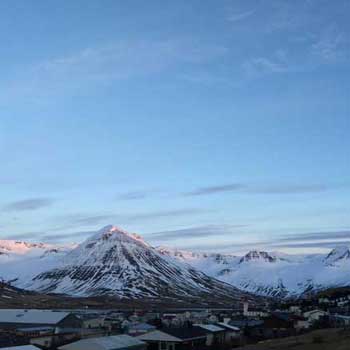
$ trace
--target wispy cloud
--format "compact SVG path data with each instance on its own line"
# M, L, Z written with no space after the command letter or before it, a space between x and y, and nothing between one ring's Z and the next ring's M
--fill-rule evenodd
M332 189L332 187L321 184L317 184L295 185L290 185L285 185L262 186L256 186L252 186L249 188L247 188L247 192L255 193L260 194L258 193L265 194L296 194L315 193L319 193L327 191Z
M22 211L31 211L41 209L50 206L54 203L54 200L50 198L32 198L28 199L22 200L12 202L6 205L3 209L5 211L11 212Z
M40 237L41 237L46 233L44 232L26 232L26 233L10 235L2 237L3 239L16 240L23 240L28 241L26 240L33 241L31 240L38 242L36 241L40 241Z
M315 241L326 240L335 242L335 241L343 239L350 239L350 230L345 230L343 231L330 231L316 232L306 233L295 235L289 235L278 240L279 243L286 242L305 241L311 241L309 240Z
M158 194L159 195L163 194L164 193L162 190L154 189L151 189L147 190L142 190L130 191L118 194L116 198L118 199L116 200L129 201L138 200L147 198Z
M293 248L300 248L298 249L305 248L325 248L332 249L337 247L338 246L349 246L350 248L350 236L349 239L348 239L333 241L321 242L323 241L305 242L300 242L285 244L274 244L273 247L278 249L279 248L286 248L284 249Z
M237 183L230 183L228 184L224 184L212 186L204 187L200 187L191 191L184 193L185 196L198 196L211 195L223 193L232 192L250 194L266 194L270 195L287 194L294 194L317 193L324 192L335 188L335 186L329 186L322 184L310 184L300 185L288 184L278 185L280 184L272 185L252 185Z
M186 39L171 39L160 41L139 40L119 41L98 47L85 48L69 54L51 58L28 67L23 67L23 72L18 76L7 82L2 88L6 98L13 97L38 97L81 91L83 86L100 86L114 81L147 76L158 74L170 68L180 64L199 65L216 59L225 55L228 51L227 47Z
M248 11L237 13L233 13L226 19L231 22L238 22L248 18L254 14L255 12L255 10L250 10L252 11Z
M245 188L245 185L237 183L232 183L230 184L226 184L218 185L214 186L202 187L195 189L192 191L185 193L185 196L198 196L215 194L220 193L232 192L241 190Z
M156 219L170 217L174 217L189 216L206 213L210 210L195 208L184 208L182 209L167 210L161 211L157 211L141 213L126 215L123 217L128 221L140 221Z
M329 63L336 62L342 59L346 58L347 55L350 60L349 49L349 40L347 40L345 35L337 28L333 26L325 28L315 42L311 46L311 52L314 56L318 57L325 63Z
M209 212L209 210L197 208L182 208L180 209L166 210L152 211L148 212L130 213L117 214L109 213L100 213L96 214L82 213L78 213L58 216L52 219L54 227L49 230L55 232L64 231L72 229L77 229L87 227L105 226L111 224L123 225L128 224L142 223L165 218L193 216Z
M77 231L79 232L74 232L59 234L50 234L42 235L40 236L40 240L44 242L53 242L53 243L65 241L63 242L76 242L89 237L96 233L96 231Z
M131 191L133 192L128 192L118 195L117 198L119 200L127 200L125 201L133 200L137 200L146 198L148 194L148 192L144 191Z
M246 227L247 225L242 224L240 225L211 225L199 226L181 229L171 230L151 233L146 236L157 240L164 241L176 239L183 239L204 238L212 236L216 236L229 235L233 234L235 229Z
M294 69L293 66L288 57L288 53L283 50L279 49L270 56L268 57L260 56L262 57L255 57L247 59L242 65L243 70L249 78L254 78L262 76L267 74L280 73L284 73Z

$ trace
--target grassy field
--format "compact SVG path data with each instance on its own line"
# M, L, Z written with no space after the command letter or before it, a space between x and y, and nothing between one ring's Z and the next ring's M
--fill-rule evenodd
M324 329L311 332L307 334L295 337L291 337L266 341L256 344L238 348L243 350L350 350L350 330L332 329Z

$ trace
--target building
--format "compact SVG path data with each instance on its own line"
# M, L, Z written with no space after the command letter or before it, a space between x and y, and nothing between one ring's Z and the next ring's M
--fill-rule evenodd
M168 328L157 330L151 332L137 337L139 339L146 342L148 345L147 350L202 350L206 346L208 331L200 327L192 326L193 327L179 328Z
M71 313L67 312L56 311L46 310L29 310L7 309L2 309L0 312L0 329L7 329L5 330L29 327L41 327L45 326L66 328L79 327L81 326L81 320L77 317Z
M239 340L241 336L241 332L240 328L233 326L232 326L227 323L218 323L217 325L225 329L226 330L225 335L225 343L228 344L237 344L237 340Z
M54 327L42 326L38 327L29 327L17 328L15 332L16 332L16 335L28 338L37 337L44 335L51 334L55 333L54 332Z
M127 333L132 336L136 336L151 332L152 331L156 330L156 327L147 323L138 323L136 324L130 324L128 328Z
M146 343L136 338L126 335L118 335L116 336L111 336L94 338L82 339L60 347L57 349L62 350L146 350Z
M249 303L248 302L244 302L243 307L243 316L248 317L253 317L251 318L258 317L265 317L269 315L269 313L265 310L261 308L253 307L249 307Z
M299 316L298 317L294 317L294 327L297 331L306 330L304 329L309 329L311 325L309 321L306 318Z
M350 327L350 316L340 315L337 314L335 315L330 316L330 320L333 325L333 326L338 327Z
M319 321L321 317L328 316L328 313L322 310L315 309L310 311L304 312L303 316L310 322L312 323L313 322Z
M225 340L225 334L226 332L225 328L212 324L198 324L194 325L197 326L207 331L207 336L206 345L209 346L224 344Z
M95 328L100 328L104 327L104 317L102 317L95 315L85 315L82 317L80 317L82 321L82 328L94 329Z

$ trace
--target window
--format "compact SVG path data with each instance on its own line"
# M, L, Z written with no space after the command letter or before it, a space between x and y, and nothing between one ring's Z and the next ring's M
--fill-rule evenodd
M161 342L161 346L160 349L163 350L167 350L167 343L165 342Z

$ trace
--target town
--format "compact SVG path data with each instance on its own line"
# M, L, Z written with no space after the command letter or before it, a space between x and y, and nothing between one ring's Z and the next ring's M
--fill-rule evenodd
M252 344L260 344L270 340L297 337L304 334L312 334L317 330L337 329L342 331L350 329L350 288L340 288L329 292L323 292L318 295L295 300L288 300L279 302L268 300L261 306L251 306L247 300L243 300L236 307L206 309L202 308L158 310L134 309L121 310L93 310L88 308L72 310L0 309L0 349L88 350L112 350L116 349L127 350L201 350L214 349L218 350L239 349ZM316 343L323 341L322 336L315 334L310 341Z

